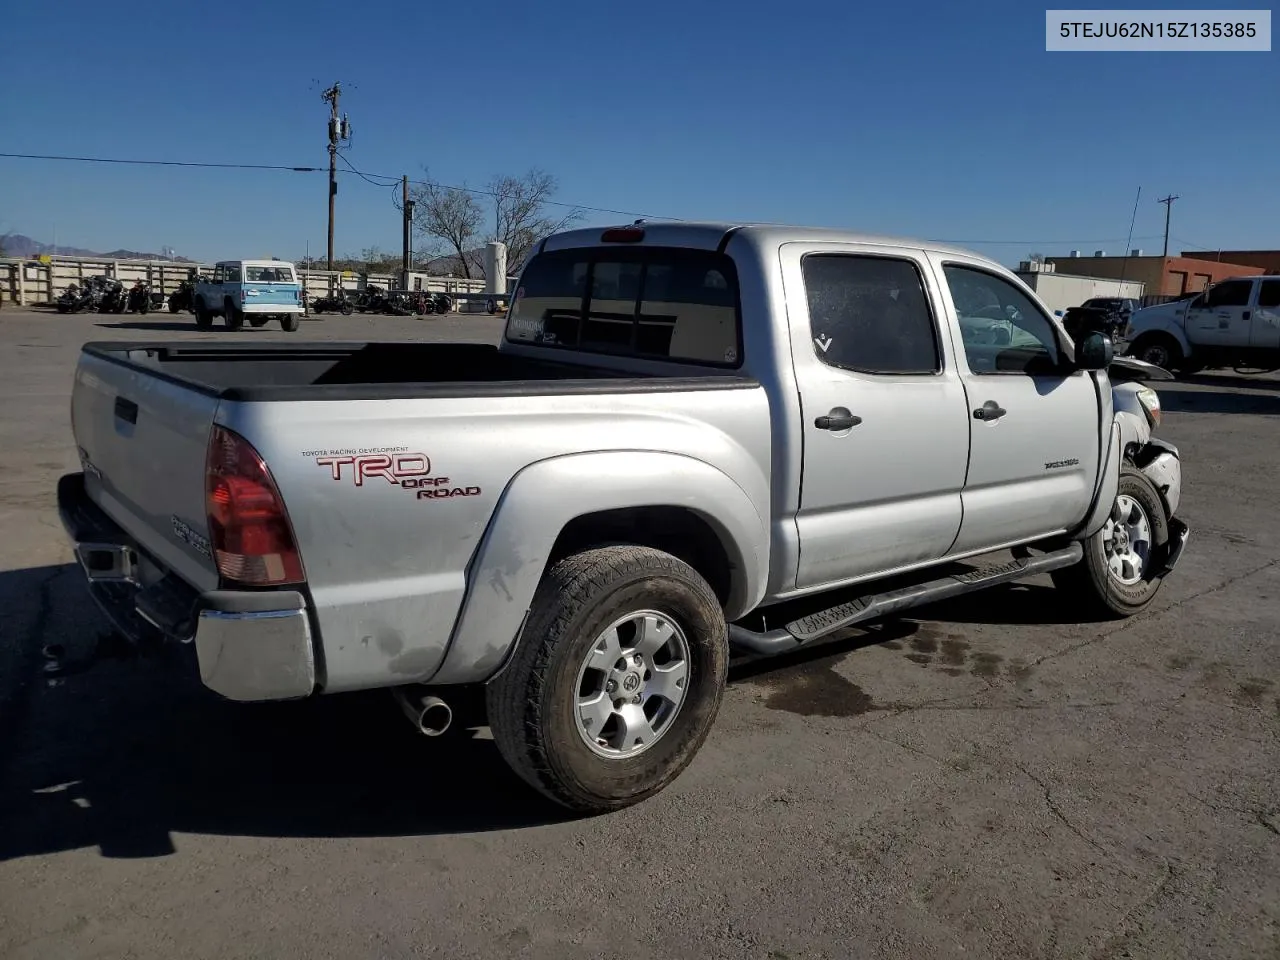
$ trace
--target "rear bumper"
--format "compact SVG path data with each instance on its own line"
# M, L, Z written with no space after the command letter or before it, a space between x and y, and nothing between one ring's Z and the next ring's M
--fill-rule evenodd
M118 525L87 497L82 472L61 477L57 490L59 514L89 584L90 594L117 631L135 643L149 636L195 644L202 683L229 700L256 701L300 698L314 693L316 678L315 657L305 596L295 591L198 591L171 573L164 573Z
M303 313L303 305L299 303L273 304L256 302L248 299L241 307L241 311L247 314L274 314Z

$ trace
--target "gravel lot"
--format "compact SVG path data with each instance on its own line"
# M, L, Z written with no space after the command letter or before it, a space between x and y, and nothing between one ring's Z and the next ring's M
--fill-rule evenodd
M25 313L6 306L0 316L0 757L0 955L8 959L99 957L866 957L1280 957L1280 513L1276 509L1280 380L1223 375L1163 387L1166 437L1183 448L1190 547L1154 610L1123 624L1080 623L1041 580L926 609L789 660L737 667L714 733L692 768L661 796L620 815L570 821L520 785L486 737L443 744L414 736L385 695L337 697L299 704L236 706L201 689L186 662L107 660L79 673L101 632L53 509L56 476L76 468L67 413L77 347L89 339L198 336L189 317L148 319ZM326 318L292 337L493 339L501 324L491 318ZM43 645L62 644L72 669L60 677L42 673ZM240 337L287 337L276 327Z

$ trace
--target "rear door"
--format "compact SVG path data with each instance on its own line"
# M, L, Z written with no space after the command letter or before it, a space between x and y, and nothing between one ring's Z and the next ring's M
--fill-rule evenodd
M1254 348L1274 350L1280 349L1280 279L1259 280L1255 306L1251 322L1250 346Z
M951 256L934 258L935 268L945 290L945 310L955 318L964 389L967 396L967 431L971 438L969 462L963 492L963 524L952 553L991 549L1060 532L1083 520L1091 503L1100 460L1101 415L1105 412L1110 423L1110 390L1101 391L1087 371L1061 372L1066 339L1047 314L1023 289L981 261Z
M195 586L211 589L217 586L216 568L209 550L204 477L207 443L219 400L151 373L84 353L77 368L72 399L72 424L90 498L137 539L140 545ZM131 351L144 361L146 351Z
M1191 302L1186 315L1186 329L1191 344L1221 347L1249 347L1251 339L1252 316L1250 307L1256 283L1251 279L1224 280Z
M246 307L251 309L256 305L260 307L275 306L295 306L300 303L299 288L292 267L288 264L271 264L263 265L245 264L243 268L243 288Z
M963 389L956 372L948 338L941 335L934 286L922 255L911 250L888 255L884 247L844 244L787 243L780 249L795 371L802 409L803 467L797 524L800 547L796 586L800 589L872 575L940 558L949 550L961 526L961 497L970 440Z

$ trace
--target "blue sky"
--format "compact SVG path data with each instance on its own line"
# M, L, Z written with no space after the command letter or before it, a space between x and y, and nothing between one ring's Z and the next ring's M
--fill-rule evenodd
M340 79L355 135L346 157L361 170L480 185L492 175L542 167L560 179L559 200L656 216L781 221L962 241L1009 264L1031 252L1123 251L1137 187L1143 187L1132 245L1158 254L1165 210L1155 198L1175 193L1171 249L1280 247L1280 192L1275 182L1280 145L1280 53L1046 53L1044 5L925 3L571 2L459 4L389 1L365 6L320 2L113 5L72 0L55 5L18 3L6 9L0 149L9 152L327 166L323 86ZM325 255L325 174L143 167L0 159L0 230L92 249L171 247L192 258ZM338 197L336 252L400 248L399 215L387 190L343 174ZM617 222L620 217L590 214L587 223Z

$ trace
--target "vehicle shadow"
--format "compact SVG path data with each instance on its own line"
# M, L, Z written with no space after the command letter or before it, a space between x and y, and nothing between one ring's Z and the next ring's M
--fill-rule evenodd
M129 330L166 331L193 331L199 329L193 319L186 322L165 320L155 321L133 321L99 322L94 325L105 328ZM248 326L240 332L248 332Z
M54 595L33 601L43 610L77 609L75 616L36 615L25 632L25 650L17 666L30 678L27 695L6 717L6 746L0 758L0 861L93 846L106 857L145 858L175 853L172 833L284 837L414 836L520 828L568 820L572 816L525 785L502 760L494 743L457 724L444 737L427 738L413 730L386 691L340 695L289 703L237 704L214 695L201 686L191 646L178 646L148 657L100 640L110 636L96 610L86 610L87 597L77 574L56 578ZM41 650L51 643L76 652L60 675L45 673ZM32 581L32 571L0 572L0 595Z
M1187 386L1162 383L1157 386L1162 409L1166 412L1210 414L1214 413L1268 415L1280 415L1280 393L1251 393L1196 389ZM1232 385L1238 388L1254 386L1247 382L1233 381ZM1230 378L1218 378L1225 381Z
M1184 378L1179 382L1205 386L1214 386L1228 388L1248 388L1280 391L1280 379L1269 378L1263 375L1253 374L1245 374L1207 373L1202 372ZM1163 383L1159 389L1166 389Z

